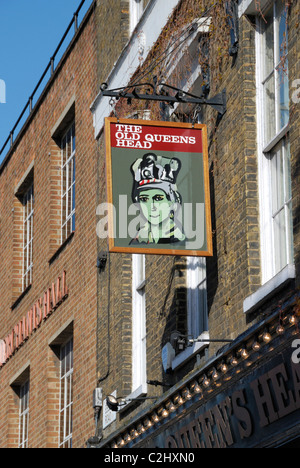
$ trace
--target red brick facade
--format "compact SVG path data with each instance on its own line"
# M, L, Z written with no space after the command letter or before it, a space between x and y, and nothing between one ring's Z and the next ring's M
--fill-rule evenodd
M86 435L94 431L91 397L96 379L96 337L97 303L96 288L97 280L96 259L97 255L95 229L97 160L93 126L89 107L96 92L96 52L96 34L95 11L92 7L89 12L43 93L39 101L0 169L0 194L1 230L0 251L1 264L0 301L1 340L9 335L14 341L11 355L0 371L1 390L0 427L0 447L17 448L19 441L19 387L28 376L30 381L30 428L29 447L37 448L58 447L59 442L60 378L59 346L73 335L74 345L73 404L73 447L84 446ZM61 176L59 138L55 137L66 121L68 106L72 110L76 128L76 229L61 248L60 242L61 210ZM33 175L34 191L33 277L31 286L22 292L23 205L17 195L20 187L26 180L29 167ZM40 315L39 300L64 271L66 272L68 296L46 317ZM32 309L36 318L32 333L19 344L17 335L23 327L15 328Z

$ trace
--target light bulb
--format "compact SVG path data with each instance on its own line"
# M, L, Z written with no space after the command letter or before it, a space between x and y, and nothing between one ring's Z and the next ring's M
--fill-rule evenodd
M257 341L255 341L252 346L253 351L257 352L258 351L260 350L261 346L259 342Z
M192 396L188 389L185 389L182 394L182 395L186 400L190 400L192 397Z
M174 400L174 403L177 405L182 405L184 403L184 399L179 395L177 395Z
M296 319L295 315L291 315L289 318L290 325L291 324L293 325L296 324L297 319Z
M124 439L120 438L118 440L118 446L124 446L125 444L125 443Z
M266 330L263 335L263 341L268 344L272 339L272 338L269 332Z
M152 421L151 423L150 419L147 418L144 422L145 426L148 428L152 426Z
M238 361L236 357L234 356L233 356L230 361L230 364L234 367L236 367L238 365Z
M195 393L201 393L201 388L197 381L194 381L192 385L191 386L191 391Z
M277 328L276 329L276 333L279 335L283 335L285 331L285 330L282 324L279 324Z
M241 353L241 357L244 359L246 359L250 356L249 355L246 349L244 349L246 348L242 349Z
M145 432L145 429L143 425L141 424L139 424L137 428L137 429L140 435L141 434Z
M176 409L175 405L173 404L175 403L170 402L167 404L167 408L169 412L174 412Z
M203 384L207 389L210 385L210 381L207 377L206 374L203 379Z

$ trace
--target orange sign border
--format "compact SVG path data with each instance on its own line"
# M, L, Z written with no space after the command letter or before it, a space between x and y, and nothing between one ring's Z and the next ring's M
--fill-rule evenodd
M119 247L115 245L113 234L114 230L112 209L108 212L109 226L109 252L116 253L139 254L161 255L182 256L209 257L213 256L212 228L211 219L211 207L210 198L209 175L208 151L207 134L207 126L203 124L196 124L169 122L152 121L135 119L128 119L106 118L105 121L106 160L106 176L107 198L109 206L113 207L112 171L111 148L111 124L131 125L138 126L165 127L170 127L184 129L200 129L202 132L202 139L203 147L202 151L204 166L204 181L205 203L207 249L206 251L193 250L163 249L141 247Z

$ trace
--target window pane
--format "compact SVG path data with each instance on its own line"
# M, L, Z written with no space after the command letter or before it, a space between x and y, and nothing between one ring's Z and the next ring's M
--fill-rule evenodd
M282 147L282 143L276 146L276 147L271 155L271 172L272 194L272 214L275 215L277 211L283 207L284 202L285 198L284 189L283 166Z
M34 205L34 196L33 183L24 195L23 200L23 260L23 290L31 284L32 279L33 257L33 227Z
M62 170L62 195L64 196L66 192L67 188L67 170L65 166Z
M274 248L276 253L275 258L275 274L282 270L287 264L287 249L286 228L285 215L285 211L283 208L279 213L274 219Z
M280 102L280 124L282 128L288 124L289 120L289 87L288 66L288 62L286 59L286 62L280 66L279 70Z
M20 394L19 417L19 448L28 448L28 437L29 415L29 380L25 384L20 387Z
M67 217L69 217L71 213L72 209L72 191L71 187L68 191L67 196Z
M76 148L75 135L75 124L74 122L72 129L72 151L74 152Z
M67 221L66 226L66 237L67 239L70 235L72 231L72 218L71 218Z
M61 381L60 412L60 448L67 448L72 446L71 437L72 439L72 417L73 395L73 341L72 339L61 348Z
M276 125L275 102L275 83L274 74L272 74L270 78L265 82L264 87L264 113L265 119L264 117L265 129L265 145L275 136L276 132Z
M74 232L75 230L75 215L73 215L71 219L71 232Z
M62 201L62 217L63 223L66 217L67 203L67 195L64 195Z
M274 260L275 275L277 273L289 263L293 262L293 240L292 217L292 204L290 154L288 139L282 139L276 146L270 156L271 172L271 178L270 182L272 198L273 235L274 243L274 252L273 256Z
M291 199L292 195L291 174L291 160L290 147L290 143L289 141L285 143L284 151L284 155L285 175L285 190L286 192L285 197L285 201L287 202Z
M287 52L288 36L287 25L287 10L285 6L282 1L277 1L276 4L276 18L279 24L278 31L279 40L278 43L279 50L278 51L278 56L281 58L285 56L286 56Z
M187 257L187 286L188 290L187 303L187 333L194 338L198 338L201 333L208 330L207 298L206 268L206 264L205 259L200 259L196 257Z
M71 187L73 182L73 159L71 159L68 166L69 166L68 169L68 189L70 190ZM71 204L70 205L71 207Z
M65 167L62 166L62 222L61 226L62 230L62 242L64 242L72 232L75 227L74 219L71 218L73 214L75 219L75 146L75 124L74 122L67 132L66 137L62 139L62 161L64 164L64 157L66 158L65 163Z
M263 79L267 78L274 68L275 63L274 62L274 33L273 12L273 8L272 8L264 15L267 22L264 24L265 29L264 40L264 55L263 66L264 68Z
M63 138L62 141L62 166L63 168L66 163L66 138Z
M72 153L71 142L71 131L69 131L67 135L66 149L67 151L67 162L70 157Z

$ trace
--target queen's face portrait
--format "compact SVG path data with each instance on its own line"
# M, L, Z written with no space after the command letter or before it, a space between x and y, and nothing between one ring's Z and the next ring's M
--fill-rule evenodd
M142 214L147 221L152 225L158 226L168 220L172 217L172 209L173 203L169 201L166 194L163 190L159 189L150 189L148 190L144 190L139 192L138 199L140 206Z

